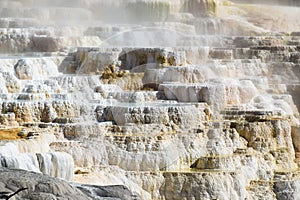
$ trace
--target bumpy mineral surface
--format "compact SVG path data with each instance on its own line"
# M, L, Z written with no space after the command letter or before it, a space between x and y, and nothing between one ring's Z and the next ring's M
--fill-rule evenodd
M247 1L243 0L116 0L0 0L0 199L117 199L170 200L176 199L225 200L300 200L300 123L299 119L300 93L300 4L294 0Z

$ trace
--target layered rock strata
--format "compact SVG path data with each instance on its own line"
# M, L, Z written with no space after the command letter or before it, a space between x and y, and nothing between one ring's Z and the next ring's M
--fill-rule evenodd
M253 0L251 6L244 1L190 0L169 1L165 0L137 0L108 2L100 0L68 1L30 1L0 1L0 188L7 195L23 188L27 188L15 195L16 199L119 199L299 199L300 134L299 121L299 66L300 60L299 7L282 5L274 6L266 4L259 5ZM76 182L71 184L49 176Z

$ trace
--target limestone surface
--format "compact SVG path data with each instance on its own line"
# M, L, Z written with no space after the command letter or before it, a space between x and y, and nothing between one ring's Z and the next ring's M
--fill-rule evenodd
M227 200L235 199L298 200L300 195L300 123L299 118L300 70L300 6L296 1L192 0L51 0L1 0L0 5L0 196L17 194L11 199L146 199L163 200L176 199Z

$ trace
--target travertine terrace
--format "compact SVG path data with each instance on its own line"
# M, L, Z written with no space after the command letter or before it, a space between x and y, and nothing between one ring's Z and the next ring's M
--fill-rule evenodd
M296 0L279 1L209 0L39 0L1 0L0 5L0 193L2 198L24 188L12 198L19 199L119 199L171 200L175 199L224 200L300 200L300 125L299 121L300 95L300 5Z

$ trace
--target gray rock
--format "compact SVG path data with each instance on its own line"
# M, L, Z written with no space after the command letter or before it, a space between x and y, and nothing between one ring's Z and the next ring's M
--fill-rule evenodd
M104 186L84 185L77 185L76 187L85 193L96 198L99 196L109 199L114 200L138 200L142 198L139 195L135 194L128 190L128 188L122 185L108 186Z
M13 197L17 200L22 200L26 199L35 200L74 200L72 199L81 200L103 199L112 200L138 200L142 198L135 194L130 191L126 187L121 185L111 186L80 185L75 183L71 184L65 181L51 177L32 172L22 170L14 169L0 168L0 198L12 194L19 189L24 188L24 190L18 193Z
M27 199L37 199L41 200L52 199L73 199L88 200L93 199L65 181L36 173L17 169L0 168L0 191L12 193L16 191L21 188L29 188L21 192L14 196L16 200Z

